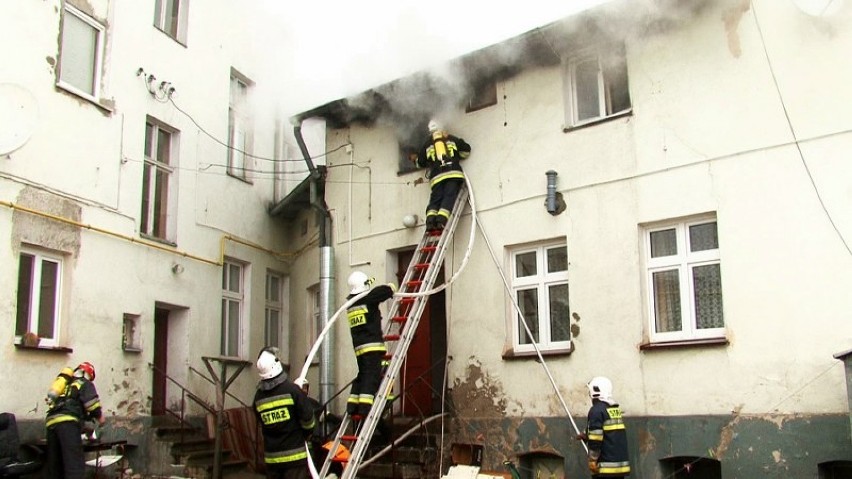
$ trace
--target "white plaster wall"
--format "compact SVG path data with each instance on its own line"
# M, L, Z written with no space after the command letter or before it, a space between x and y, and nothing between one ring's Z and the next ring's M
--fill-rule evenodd
M226 142L230 68L235 68L255 82L258 99L252 102L254 120L254 155L273 158L278 109L273 86L282 84L256 42L265 34L276 35L252 8L234 10L226 1L191 3L187 44L182 46L152 26L152 2L72 1L107 25L102 88L102 108L55 87L61 5L58 0L38 3L4 2L0 6L0 25L8 37L27 40L3 43L4 66L0 81L25 87L36 99L40 118L28 144L0 161L0 200L15 203L27 189L69 200L80 208L80 222L115 234L109 235L81 227L69 252L63 343L72 353L25 350L14 347L18 244L9 207L0 207L0 233L6 245L0 249L0 257L7 266L0 275L1 303L8 321L0 331L0 360L25 374L16 374L16 387L0 389L0 404L23 420L43 418L45 388L62 366L91 360L98 369L97 385L109 416L131 417L149 414L152 375L148 363L153 360L154 303L180 308L170 340L169 372L195 392L214 402L214 387L189 370L190 366L208 375L200 357L219 354L221 301L221 260L224 255L248 263L244 358L252 362L263 343L265 273L268 269L289 275L288 258L271 252L293 252L282 232L283 226L266 212L273 200L272 162L259 160L251 167L259 170L249 183L225 176L226 149L210 136ZM116 237L138 238L145 115L150 115L181 131L175 178L178 186L175 254ZM190 114L199 127L170 103L154 101L137 72L139 67L176 87L175 103ZM126 353L121 350L122 314L140 314L142 353ZM257 378L251 367L228 390L247 402L252 398ZM185 268L182 274L173 274L170 267L177 262ZM170 384L169 396L177 394Z
M750 413L835 413L847 411L842 364L831 357L852 343L849 288L852 283L852 257L838 238L852 239L848 157L852 116L843 106L852 92L852 69L845 67L852 33L849 6L837 17L819 19L803 15L790 2L764 1L737 13L744 5L720 2L662 33L645 32L627 39L633 115L563 134L562 84L559 67L538 68L498 84L498 105L448 120L449 131L470 141L474 152L463 165L473 185L481 221L504 268L507 246L559 237L567 238L572 310L580 316L573 354L546 359L572 414L582 414L589 408L585 382L600 373L614 379L617 397L628 413L656 415ZM642 224L714 211L718 217L728 346L640 352L639 345L648 340L648 318L642 262ZM356 127L329 133L329 148L352 142L358 167L349 183L348 158L331 154L327 198L337 227L335 243L339 256L351 254L374 276L387 271L386 252L418 243L417 232L400 229L402 215L425 208L429 187L414 184L420 173L396 175L396 144L389 127ZM465 382L469 365L479 366L500 392L494 404L504 401L508 415L563 415L542 368L531 359L505 361L501 356L507 346L508 306L499 275L480 236L465 272L449 291L450 383ZM555 169L568 209L556 218L545 211L545 171ZM803 156L838 233L819 204L792 136L767 60L768 55ZM453 271L464 256L470 219L464 218L446 264ZM346 296L344 279L354 268L338 261L339 298ZM766 42L766 53L755 20L755 11ZM344 351L339 368L350 371Z

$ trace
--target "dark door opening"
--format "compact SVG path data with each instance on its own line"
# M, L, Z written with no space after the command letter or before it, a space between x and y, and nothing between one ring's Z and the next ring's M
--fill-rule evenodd
M401 376L402 404L402 414L406 416L424 417L432 415L441 410L441 403L447 347L446 340L446 323L445 292L441 291L432 295L426 304L412 342L409 347ZM397 281L401 282L404 277L415 250L399 252L397 270ZM436 285L443 284L443 267L436 280Z
M166 411L167 383L168 348L169 310L161 308L155 308L154 317L154 350L153 363L154 367L152 389L152 399L151 412L152 416L160 416L165 415Z

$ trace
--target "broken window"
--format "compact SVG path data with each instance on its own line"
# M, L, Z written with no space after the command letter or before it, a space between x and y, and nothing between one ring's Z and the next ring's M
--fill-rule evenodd
M99 23L92 18L65 2L61 35L58 85L67 90L93 101L97 101L100 95L100 74L102 66L102 44L104 36L104 26Z
M512 289L519 312L513 306L513 345L515 352L534 352L533 341L541 350L570 349L570 320L567 249L564 241L516 248L511 253Z
M140 220L140 232L145 235L174 243L174 210L176 203L176 182L174 177L176 169L173 160L173 151L176 151L177 131L150 117L146 120L142 188L142 200Z
M175 40L185 45L186 43L188 0L155 0L154 15L153 25L160 30Z
M629 93L626 60L623 46L611 47L591 50L569 57L565 62L566 110L566 126L569 128L583 125L630 111L631 105Z
M16 319L15 334L17 343L29 341L35 340L33 346L58 346L62 287L62 275L63 259L62 255L32 248L25 247L20 251L17 291Z
M724 337L724 319L722 298L721 267L718 232L715 217L702 217L691 220L657 225L645 229L645 241L647 277L650 310L651 342L716 338Z
M223 266L222 291L221 354L225 356L236 357L241 357L243 350L242 346L243 322L243 306L245 302L245 283L244 279L245 265L233 260L226 260Z
M711 458L692 456L675 456L660 460L661 471L666 478L679 479L718 479L722 478L721 469L721 462Z

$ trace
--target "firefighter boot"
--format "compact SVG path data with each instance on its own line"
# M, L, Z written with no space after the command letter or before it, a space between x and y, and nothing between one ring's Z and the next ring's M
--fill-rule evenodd
M448 222L448 218L444 216L438 215L440 216L435 217L435 229L439 230L443 230Z

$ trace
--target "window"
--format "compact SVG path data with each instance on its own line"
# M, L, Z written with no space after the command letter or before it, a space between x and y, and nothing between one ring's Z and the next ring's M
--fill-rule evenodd
M244 180L248 179L247 172L250 168L250 151L252 138L248 113L247 97L250 85L249 81L233 70L230 79L229 121L228 140L228 174Z
M466 107L466 112L469 113L497 104L497 85L496 81L492 80L476 86L470 98Z
M140 230L145 235L174 242L174 207L176 194L174 176L175 171L172 152L176 144L177 133L150 118L146 121L142 191L142 200Z
M266 301L265 314L265 326L264 345L277 347L281 350L281 339L283 308L283 277L279 274L271 272L267 272L266 279L266 290L265 297Z
M309 323L307 328L308 336L307 340L311 348L316 342L319 335L322 331L324 326L322 323L321 312L321 296L319 286L318 284L308 288L308 316ZM319 359L318 355L313 358L313 363L317 363Z
M122 349L127 352L141 352L141 346L140 315L136 314L124 313L123 320Z
M599 51L587 51L582 54L568 58L565 64L566 108L566 127L575 127L629 111L631 107L628 86L627 68L623 46Z
M155 0L154 17L154 26L165 33L172 38L185 45L186 40L188 0Z
M97 101L100 94L100 75L102 59L102 44L104 36L104 27L93 19L72 6L65 2L61 38L58 85L67 90L93 101Z
M23 247L19 257L15 340L20 342L25 335L29 336L36 335L38 339L37 346L59 346L60 309L62 292L62 273L63 259L60 255Z
M242 325L243 307L245 300L244 265L227 259L223 266L222 287L223 291L222 304L222 317L221 354L225 356L242 357Z
M512 289L521 314L513 309L513 345L515 352L534 352L533 340L541 350L570 349L570 317L566 243L560 242L519 248L511 253L512 269ZM533 337L528 334L523 324L522 315Z
M716 218L702 218L689 221L647 228L645 236L645 245L647 261L647 277L650 311L651 342L690 340L724 337L724 324L719 245Z

